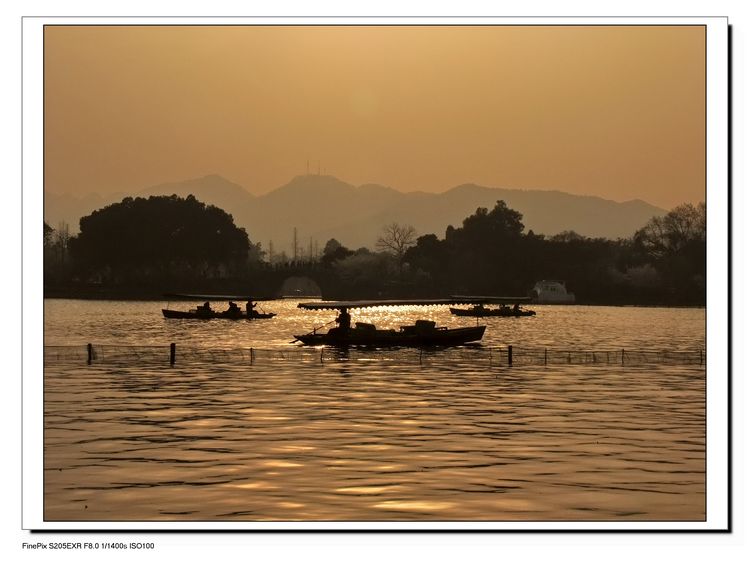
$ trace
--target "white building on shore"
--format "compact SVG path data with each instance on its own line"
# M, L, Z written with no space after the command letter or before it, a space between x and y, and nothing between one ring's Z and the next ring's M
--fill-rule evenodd
M575 303L575 295L567 291L564 281L552 280L543 280L536 283L532 291L533 302L543 304L570 304Z

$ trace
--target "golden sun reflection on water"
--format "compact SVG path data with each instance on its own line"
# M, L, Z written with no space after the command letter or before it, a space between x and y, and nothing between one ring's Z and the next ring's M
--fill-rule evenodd
M375 508L391 510L412 511L437 511L451 509L456 503L433 501L400 501L394 500L392 501L385 501L373 505Z
M378 494L386 492L390 492L398 490L402 487L398 486L362 486L360 487L344 487L336 489L335 488L335 492L345 493L362 494Z
M427 358L424 366L412 350L354 351L347 358L326 350L327 356L317 361L256 361L256 364L197 362L166 367L137 360L44 364L44 516L47 521L105 520L282 521L456 520L551 521L705 520L705 366L493 366L484 360L488 345L527 343L602 347L700 345L705 315L700 310L570 307L540 309L537 320L516 322L491 318L483 346ZM276 303L280 316L250 330L245 324L165 322L151 303L86 305L86 314L50 316L50 333L61 344L75 340L98 343L114 316L106 313L134 310L123 344L178 342L179 348L288 345L293 329L310 324L294 303ZM353 315L355 320L393 327L407 323L397 309ZM454 326L463 323L445 311L434 313L440 326ZM432 316L431 309L407 310L408 321ZM102 307L102 315L92 314L94 305Z
M269 460L261 463L265 466L270 467L283 468L302 467L303 464L291 462L280 460Z
M180 426L187 427L220 427L224 425L225 421L221 419L203 418L205 419L193 419L178 423Z
M274 449L280 451L310 451L317 449L313 446L301 445L283 445Z
M279 501L278 506L283 508L296 509L302 508L306 505L300 503L283 501L285 502L280 502Z
M223 485L223 487L229 488L233 488L259 490L261 489L266 490L278 489L279 487L270 483L266 482L254 482L252 483L238 483L240 484L232 483Z

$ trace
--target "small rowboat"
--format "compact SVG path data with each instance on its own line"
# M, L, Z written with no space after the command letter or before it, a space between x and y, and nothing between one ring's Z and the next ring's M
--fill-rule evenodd
M268 319L274 317L276 313L260 313L252 310L249 318L247 313L240 310L236 312L232 311L209 311L194 309L188 311L184 311L168 309L162 309L163 317L173 319L225 319L236 320L247 319L251 320L256 319Z
M519 304L528 302L532 299L528 297L480 296L458 296L454 295L452 298L462 303L471 304L470 308L466 309L450 307L450 312L455 315L460 316L485 317L493 316L504 317L525 317L537 315L535 311L521 309ZM495 304L499 307L492 309L484 306L488 304ZM512 308L508 305L514 305Z
M506 317L516 317L533 316L537 314L532 310L514 310L509 308L505 309L501 308L493 309L489 309L481 306L477 306L467 309L463 309L450 307L450 312L455 315L460 316L485 317L491 316Z
M269 319L275 317L275 313L260 312L255 309L256 303L251 296L190 294L165 294L170 298L187 299L205 301L205 303L187 311L168 308L163 308L162 313L165 318L172 319L195 319L202 320L217 319L240 320ZM213 310L210 306L210 301L224 301L230 303L227 310ZM235 304L234 301L246 302L247 304L244 310ZM258 301L266 299L255 299Z

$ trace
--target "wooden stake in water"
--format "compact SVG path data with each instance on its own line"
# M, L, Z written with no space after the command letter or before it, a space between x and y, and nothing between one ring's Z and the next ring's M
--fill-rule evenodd
M175 363L176 355L176 344L171 342L170 347L170 364L172 367Z
M512 345L509 345L508 348L508 365L509 367L513 365L513 349Z
M87 362L90 365L92 363L93 355L93 347L91 343L87 344L87 353L88 357Z

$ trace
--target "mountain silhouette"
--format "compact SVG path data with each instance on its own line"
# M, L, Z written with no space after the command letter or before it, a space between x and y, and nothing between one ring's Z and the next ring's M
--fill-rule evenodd
M215 205L232 214L234 209L245 209L255 197L240 186L218 175L209 175L204 177L178 182L164 183L130 193L120 192L104 196L94 193L79 197L66 194L45 193L44 204L44 220L52 227L57 229L63 221L69 225L71 233L78 233L80 218L107 205L119 202L126 197L148 197L154 195L177 195L183 197L192 194L201 201Z
M473 184L460 185L442 193L402 192L379 184L352 185L330 175L304 175L295 177L288 183L263 195L255 196L239 185L217 175L158 185L132 194L116 194L106 198L95 194L82 198L47 193L45 197L45 220L56 229L61 220L68 222L72 233L77 232L78 219L107 204L119 201L127 195L146 197L150 195L194 195L197 199L220 207L232 215L237 225L246 228L252 242L261 242L265 249L272 240L276 252L292 253L293 228L297 228L298 246L307 249L311 238L317 241L320 250L328 239L335 238L349 248L373 247L383 226L394 221L413 225L420 235L432 233L443 239L447 225L460 226L464 218L475 212L478 207L493 208L497 200L505 200L508 206L521 212L526 229L539 234L551 235L571 230L585 236L610 238L629 237L652 217L663 215L666 211L638 199L621 203L594 196L581 196L553 190L532 190L486 187Z

